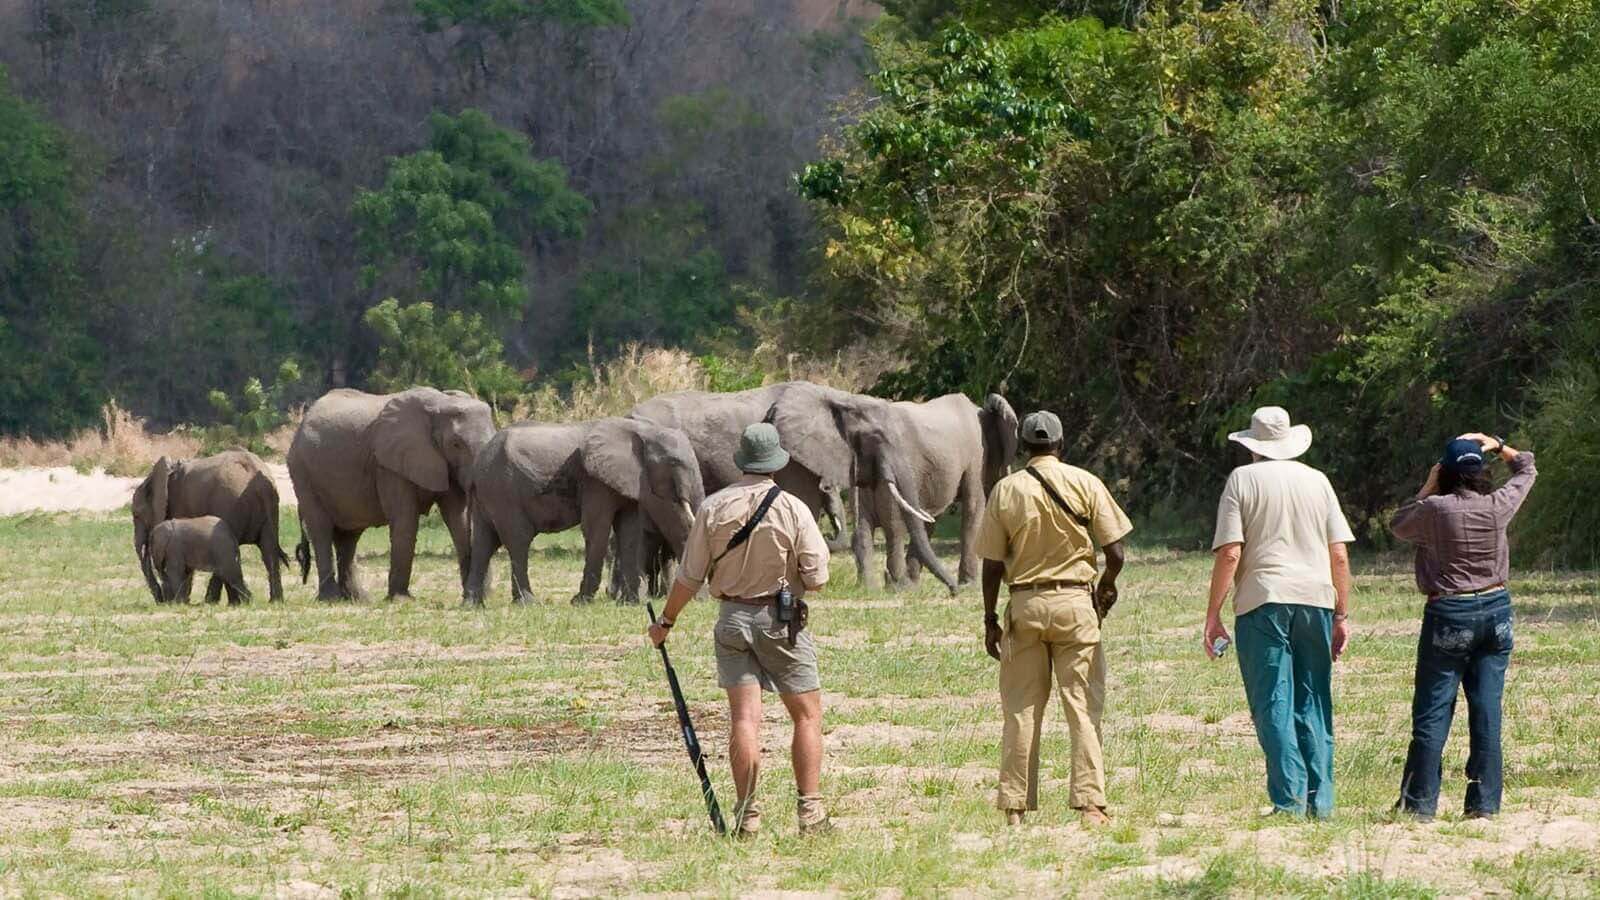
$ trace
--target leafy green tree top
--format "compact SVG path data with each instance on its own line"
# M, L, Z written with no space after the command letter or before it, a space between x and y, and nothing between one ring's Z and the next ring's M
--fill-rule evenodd
M396 291L414 282L418 296L430 296L446 307L471 309L498 318L517 318L527 298L524 246L538 238L579 236L593 206L567 185L565 169L557 162L533 158L527 138L495 124L483 111L469 109L454 117L436 113L431 117L428 149L391 160L388 178L380 190L359 192L353 209L366 284L370 287L387 280Z
M377 333L380 344L378 364L368 380L372 390L396 391L419 385L468 391L503 409L514 403L523 384L519 376L503 361L502 344L480 316L458 311L442 312L426 301L404 306L396 299L392 297L367 310L362 320Z

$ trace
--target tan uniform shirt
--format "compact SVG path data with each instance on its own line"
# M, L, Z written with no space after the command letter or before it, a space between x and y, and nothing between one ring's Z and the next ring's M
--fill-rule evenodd
M746 542L712 566L712 560L726 549L734 534L750 519L774 483L769 476L749 475L707 498L697 513L686 543L678 579L696 592L710 578L710 593L717 598L757 598L775 593L784 578L797 596L822 587L828 581L830 552L810 509L795 496L781 492Z
M1095 548L1122 540L1132 531L1131 523L1099 478L1048 455L1031 458L1028 464L1038 470L1077 514L1089 522L1086 529L1058 506L1036 479L1026 471L1017 471L998 482L991 493L977 537L977 551L981 557L1005 563L1007 583L1017 584L1056 580L1091 582L1097 574Z

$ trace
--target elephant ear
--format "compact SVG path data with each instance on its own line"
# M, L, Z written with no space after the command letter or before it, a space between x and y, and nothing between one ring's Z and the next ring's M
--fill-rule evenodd
M1009 402L998 393L988 395L980 413L980 420L984 439L986 487L990 487L1008 472L1009 468L1017 453L1019 440L1019 421Z
M770 407L766 419L778 429L782 446L790 453L792 460L817 475L825 487L849 488L852 481L853 450L844 426L845 414L853 403L872 398L859 398L844 392L804 384L786 392Z
M162 456L157 460L147 481L150 489L152 520L152 526L167 519L169 483L173 468L172 464L168 457Z
M608 418L593 422L582 447L582 466L586 473L620 495L634 501L639 500L643 470L641 459L645 450L638 421L619 418Z
M374 457L380 466L429 491L439 493L449 490L449 464L434 444L432 418L439 406L438 399L445 396L436 391L419 389L396 394L382 409L372 427Z

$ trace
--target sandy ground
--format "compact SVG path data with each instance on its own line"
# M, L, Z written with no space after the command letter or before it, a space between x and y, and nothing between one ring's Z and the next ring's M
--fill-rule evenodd
M86 475L69 467L0 469L0 515L12 515L28 512L109 511L128 505L132 494L142 478L113 476L98 468ZM295 495L285 464L267 463L279 491L281 506L296 506Z

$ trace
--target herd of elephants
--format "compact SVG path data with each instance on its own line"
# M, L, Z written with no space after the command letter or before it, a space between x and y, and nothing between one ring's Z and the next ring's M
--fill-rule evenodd
M464 604L483 604L492 554L504 545L510 558L513 602L532 602L528 555L535 536L581 526L585 547L585 569L573 602L586 602L596 595L607 555L614 557L610 592L620 600L637 600L643 579L659 594L703 498L740 478L733 455L744 427L763 420L775 425L792 459L775 480L833 526L835 545L850 544L863 583L872 579L874 531L884 531L890 584L910 583L924 566L952 591L978 574L974 540L989 489L1007 472L1017 449L1017 416L1003 397L991 394L981 407L959 393L924 402L894 402L804 382L788 382L734 393L678 392L655 396L623 416L569 424L518 423L497 431L489 405L465 393L421 387L382 396L344 388L328 392L307 409L286 456L302 529L297 555L304 580L314 562L320 600L362 599L356 556L359 538L368 527L389 528L388 597L408 596L419 520L436 506L455 546ZM231 603L250 599L239 561L240 544L257 544L265 563L271 600L283 598L281 569L290 563L279 538L278 491L259 457L235 450L191 461L158 460L133 496L134 544L146 583L157 602L187 602L194 571L212 572L205 599L216 603L225 588ZM957 504L961 513L960 564L954 579L937 557L928 530L935 517Z

